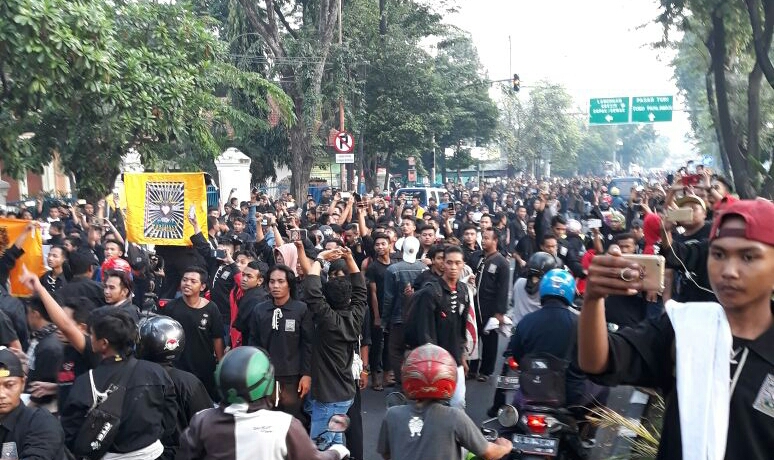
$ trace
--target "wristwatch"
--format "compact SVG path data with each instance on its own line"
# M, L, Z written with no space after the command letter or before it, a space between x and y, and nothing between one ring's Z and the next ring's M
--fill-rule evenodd
M323 267L325 262L325 259L321 258L322 257L317 257L315 260L319 263L321 267Z

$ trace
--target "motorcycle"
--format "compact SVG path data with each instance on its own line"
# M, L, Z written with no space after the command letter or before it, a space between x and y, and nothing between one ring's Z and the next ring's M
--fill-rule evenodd
M519 380L519 365L508 351L504 357L501 373L497 378L496 387L492 407L487 411L487 415L493 418L497 416L499 408L508 402L512 402L520 387Z
M493 442L500 436L510 440L513 444L512 454L505 458L509 460L570 459L586 459L588 454L580 445L576 423L572 414L565 409L557 409L541 406L525 406L521 415L514 406L506 405L500 408L496 417L484 421L481 426L482 433L488 441ZM499 429L487 427L494 422L499 423ZM573 438L578 440L579 451L574 445Z

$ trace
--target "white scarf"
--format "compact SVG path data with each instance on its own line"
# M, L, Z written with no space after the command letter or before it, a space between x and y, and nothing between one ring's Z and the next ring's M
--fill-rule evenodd
M154 443L144 448L132 452L124 453L108 453L103 456L101 460L155 460L161 456L164 449L162 444L158 439Z
M712 302L680 303L670 300L665 305L675 333L677 391L683 455L683 460L722 460L725 455L729 418L729 411L731 393L729 360L732 355L732 336L725 313L719 304Z

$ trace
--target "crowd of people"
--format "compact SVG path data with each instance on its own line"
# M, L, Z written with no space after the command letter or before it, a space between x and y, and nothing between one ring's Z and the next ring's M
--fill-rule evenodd
M389 409L377 448L384 459L460 458L460 446L490 460L510 453L509 440L486 443L464 412L466 379L493 383L500 341L510 339L509 352L521 361L533 353L549 353L567 362L566 403L581 406L604 400L606 385L631 384L660 389L668 399L660 458L681 458L678 379L673 371L684 343L672 328L666 302L720 302L733 334L734 360L726 458L764 458L774 438L771 290L774 285L774 240L766 227L774 216L771 202L737 200L727 180L706 169L643 179L626 191L609 184L611 178L518 179L448 184L437 202L430 194L350 193L328 188L317 198L271 197L255 188L244 201L232 196L221 206L208 208L206 223L188 215L194 233L188 246L146 247L127 241L120 204L44 201L6 216L30 220L27 230L0 256L0 356L0 430L21 458L59 459L63 457L121 459L364 458L361 391L403 390L412 400L407 407ZM25 299L12 298L6 288L27 237L41 231L47 250L45 275L24 271L19 281L35 294ZM663 255L666 267L662 286L644 285L644 267L625 255ZM346 432L328 429L331 417L345 413L351 420ZM496 393L492 414L505 401Z

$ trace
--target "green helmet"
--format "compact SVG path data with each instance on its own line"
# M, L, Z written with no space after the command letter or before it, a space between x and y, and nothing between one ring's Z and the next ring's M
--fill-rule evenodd
M217 366L215 373L215 380L224 401L229 404L252 402L273 394L275 385L274 369L266 352L258 347L242 346L228 352Z

